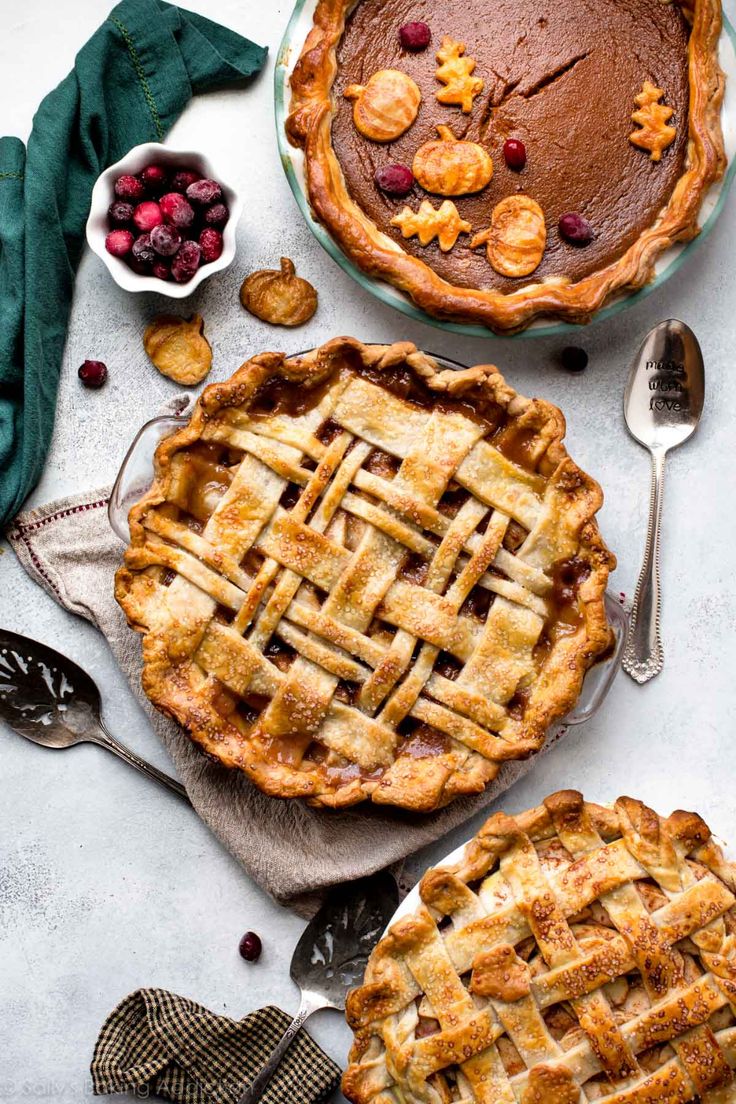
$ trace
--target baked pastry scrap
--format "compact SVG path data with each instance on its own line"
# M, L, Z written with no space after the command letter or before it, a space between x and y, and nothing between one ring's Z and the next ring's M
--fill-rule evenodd
M143 633L143 688L154 703L184 726L202 748L228 766L243 770L265 793L339 807L365 800L430 811L459 795L480 792L506 761L529 756L542 745L547 727L573 707L586 669L610 647L603 597L613 558L602 542L594 517L603 499L598 485L573 464L562 444L565 422L555 406L516 395L492 365L444 371L409 342L380 347L340 337L301 357L268 353L252 358L229 381L206 388L187 426L158 446L155 484L130 513L131 543L116 579L116 595L132 626Z
M622 797L610 808L588 803L574 790L550 795L540 807L515 816L492 815L455 865L431 869L420 883L421 907L394 923L370 957L363 986L349 994L346 1013L356 1035L342 1089L354 1104L452 1104L582 1104L586 1099L614 1104L670 1104L697 1101L725 1104L736 1094L736 866L726 861L700 816L679 810L665 820L639 801Z
M306 183L312 209L346 254L368 274L393 283L429 313L444 318L483 324L500 333L521 330L540 315L584 323L616 292L638 288L652 278L656 259L669 245L695 236L702 197L726 167L720 119L724 80L717 59L721 20L721 0L499 0L490 8L480 0L446 0L420 9L408 0L318 0L313 25L291 78L292 98L286 128L290 142L304 150ZM503 250L477 248L502 217L511 240L529 237L530 203L542 219L522 264L508 266ZM438 208L438 197L453 197L442 206L464 230L447 245L439 235L405 232Z

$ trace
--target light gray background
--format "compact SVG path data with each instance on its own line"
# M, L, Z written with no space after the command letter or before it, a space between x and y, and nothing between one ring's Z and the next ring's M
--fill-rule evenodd
M198 97L174 128L169 144L201 148L245 197L237 260L183 305L203 312L216 355L211 379L225 378L249 355L269 348L296 352L342 332L373 341L409 340L467 363L495 361L519 391L552 399L566 412L571 455L601 482L607 495L600 526L620 561L612 588L632 593L642 555L649 487L648 458L626 435L621 413L622 390L631 357L649 326L670 315L692 325L703 344L708 382L706 412L699 436L670 457L666 484L663 558L665 671L645 689L621 675L596 720L572 732L503 802L509 811L525 809L556 788L575 787L599 802L627 793L641 797L665 814L682 806L702 812L716 833L735 843L733 573L736 526L734 466L733 332L736 302L732 275L736 196L729 199L718 227L667 285L622 315L572 336L590 353L590 367L582 376L569 376L554 366L554 352L572 339L464 339L406 319L366 296L318 246L302 220L280 166L273 129L272 66L291 5L250 0L210 0L198 9L271 48L268 66L253 88ZM235 1017L269 1001L294 1011L298 997L288 977L288 962L303 922L265 897L244 875L189 809L98 749L81 747L63 755L31 746L0 726L0 1100L80 1101L90 1094L86 1074L97 1029L116 1002L137 986L163 986ZM166 303L154 296L131 296L116 288L98 259L86 254L78 277L52 450L42 482L29 501L33 505L111 481L135 431L178 387L157 373L142 351L143 324ZM45 93L70 70L75 52L106 16L110 0L26 0L2 11L0 38L1 131L27 137L33 112ZM88 669L103 690L106 717L114 733L164 768L168 764L101 637L88 625L61 610L29 581L5 543L0 546L0 624L60 647ZM242 311L236 294L246 272L276 263L283 252L320 291L320 308L311 323L295 332L272 329ZM326 1012L312 1020L313 1035L342 1064L350 1039L338 1014ZM110 368L110 382L99 394L81 389L75 369L86 357L103 359ZM256 967L241 962L236 944L246 928L262 933L265 953ZM423 857L436 860L473 830L471 823Z

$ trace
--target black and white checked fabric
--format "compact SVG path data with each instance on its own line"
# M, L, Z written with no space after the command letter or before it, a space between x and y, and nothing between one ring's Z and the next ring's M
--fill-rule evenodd
M263 1064L290 1023L290 1016L273 1005L253 1012L239 1022L216 1014L191 1000L160 989L140 989L129 995L113 1010L101 1029L92 1058L91 1073L95 1094L141 1090L181 1104L233 1104ZM262 1098L264 1104L317 1104L337 1088L341 1071L303 1029L287 1052Z

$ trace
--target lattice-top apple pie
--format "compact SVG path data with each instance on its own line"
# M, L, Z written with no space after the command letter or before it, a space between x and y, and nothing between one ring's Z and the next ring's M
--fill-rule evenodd
M421 882L419 908L396 921L372 953L363 985L348 997L348 1017L356 1036L342 1088L354 1104L580 1104L590 1100L606 1104L726 1104L736 1099L736 867L726 861L700 816L679 811L664 819L635 799L620 798L612 809L584 802L579 793L567 790L548 797L540 807L513 817L500 813L490 818L454 865L431 869Z
M341 337L305 355L262 354L249 361L228 381L206 388L188 425L158 446L154 486L131 512L131 543L116 581L116 595L132 626L143 632L144 688L155 705L178 720L205 751L243 771L266 793L340 808L366 799L426 811L484 788L505 761L529 756L542 745L546 728L574 705L586 670L611 644L602 598L612 561L593 518L602 501L598 485L575 465L563 448L564 420L555 406L516 395L492 365L445 371L412 345L368 346Z

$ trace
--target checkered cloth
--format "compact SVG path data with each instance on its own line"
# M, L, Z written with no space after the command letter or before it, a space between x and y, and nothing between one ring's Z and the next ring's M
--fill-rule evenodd
M290 1023L290 1017L278 1007L265 1007L237 1021L216 1014L191 1000L160 989L140 989L129 995L114 1009L102 1027L92 1058L91 1073L95 1095L135 1090L138 1098L142 1091L184 1104L234 1104L269 1056ZM341 1071L302 1028L292 1044L262 1096L263 1104L317 1104L337 1088Z

